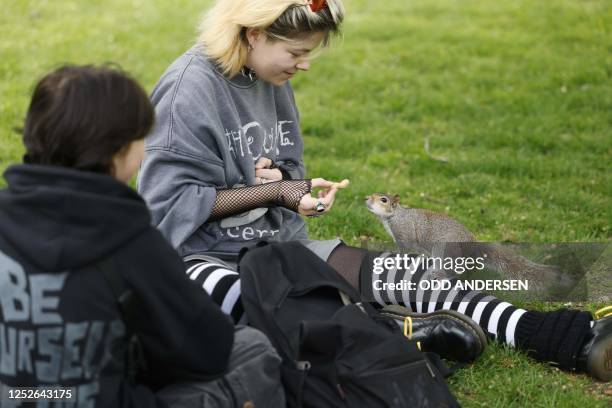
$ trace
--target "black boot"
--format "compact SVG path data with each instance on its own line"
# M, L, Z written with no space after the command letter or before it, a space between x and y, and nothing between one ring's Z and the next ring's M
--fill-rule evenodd
M411 339L420 342L421 351L433 352L446 359L462 362L471 362L481 355L487 343L487 338L481 327L467 316L451 310L441 310L431 313L420 314L411 312L408 308L391 304L380 310L382 314L402 323L405 335Z
M599 380L606 382L612 380L612 306L608 308L611 312L608 316L594 321L594 325L591 329L582 348L579 353L577 359L577 370L582 371Z

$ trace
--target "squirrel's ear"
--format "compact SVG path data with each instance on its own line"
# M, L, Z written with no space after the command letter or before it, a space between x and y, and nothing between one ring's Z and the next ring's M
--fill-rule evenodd
M396 194L396 195L393 196L392 200L392 204L395 205L399 204L400 202L400 196Z

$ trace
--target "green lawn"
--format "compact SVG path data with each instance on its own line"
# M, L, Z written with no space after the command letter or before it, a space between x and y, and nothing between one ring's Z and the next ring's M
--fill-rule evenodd
M363 196L380 190L400 194L405 204L445 212L464 223L482 240L528 242L591 241L610 242L612 213L612 2L605 0L538 0L503 2L488 0L391 0L375 1L347 0L347 18L344 38L312 63L311 73L297 75L293 84L301 111L309 176L336 179L351 178L351 187L341 192L332 214L309 222L313 238L341 237L353 245L365 238L377 242L389 241L383 228L364 208ZM0 24L0 170L19 161L23 153L19 135L12 130L21 125L35 79L63 62L84 63L118 62L150 90L167 65L194 41L196 20L209 1L88 0L84 1L3 0ZM537 363L509 349L492 345L478 362L450 379L452 389L464 406L508 407L611 406L612 386L599 385L584 376L570 375ZM603 284L611 282L608 264L603 270ZM424 150L425 137L429 140L430 154ZM583 305L591 310L601 305L590 303ZM540 303L539 308L556 307ZM448 162L434 159L443 156Z

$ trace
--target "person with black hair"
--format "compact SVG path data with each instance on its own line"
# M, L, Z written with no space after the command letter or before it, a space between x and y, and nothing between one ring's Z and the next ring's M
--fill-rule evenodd
M137 170L143 155L144 139L154 123L154 112L147 95L137 82L118 69L89 66L64 66L44 76L35 87L24 125L25 163L11 166L3 173L9 187L0 191L0 407L19 405L22 387L37 387L42 391L58 386L65 387L62 397L81 407L145 407L168 406L156 392L178 382L211 380L223 377L232 365L233 348L239 340L246 346L245 338L258 346L257 353L265 351L266 343L252 329L235 331L233 323L207 294L187 279L182 259L152 225L149 212L141 197L126 184Z

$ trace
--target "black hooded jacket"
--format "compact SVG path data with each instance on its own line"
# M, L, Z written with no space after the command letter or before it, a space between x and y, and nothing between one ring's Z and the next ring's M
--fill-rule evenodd
M226 369L233 340L233 324L204 291L188 279L182 261L158 231L150 225L149 213L143 201L132 189L109 176L57 167L24 164L10 167L4 174L9 186L0 192L0 395L12 387L58 385L74 387L74 400L79 406L104 407L160 407L151 389L127 383L125 373L125 362L111 353L111 344L126 341L125 326L110 285L95 266L109 256L137 298L135 331L141 340L148 364L148 376L154 384L161 385L186 378L212 378L220 376Z

